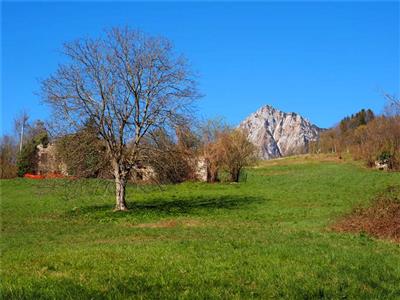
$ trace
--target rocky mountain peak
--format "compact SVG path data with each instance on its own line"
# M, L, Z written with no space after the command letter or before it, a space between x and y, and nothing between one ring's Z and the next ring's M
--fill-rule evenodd
M290 113L283 112L269 105L265 105L245 119L239 126L247 132L249 140L255 144L259 149L261 158L268 159L294 154L303 153L307 150L309 142L314 141L318 138L321 129L300 115L294 112Z

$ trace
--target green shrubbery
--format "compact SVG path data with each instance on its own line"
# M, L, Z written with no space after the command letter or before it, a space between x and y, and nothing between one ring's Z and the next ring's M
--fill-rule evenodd
M21 152L18 154L16 166L17 166L17 176L21 177L28 173L36 173L37 171L38 159L37 154L38 150L37 147L40 143L45 147L49 144L49 137L47 132L42 123L36 126L32 131L31 137L29 139L23 146Z
M95 128L93 122L88 121L86 125L75 133L58 138L55 143L57 152L57 157L59 161L65 164L68 174L74 176L84 178L96 177L103 178L110 178L112 173L110 163L105 144L99 137Z

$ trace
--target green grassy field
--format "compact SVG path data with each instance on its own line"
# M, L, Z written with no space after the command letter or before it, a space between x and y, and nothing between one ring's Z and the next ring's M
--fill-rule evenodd
M96 180L76 181L66 184L62 181L5 180L1 182L2 196L1 275L3 299L18 298L34 299L141 298L163 299L168 298L203 299L272 298L307 299L325 298L332 299L400 299L400 245L372 238L364 234L355 235L331 232L329 225L360 203L366 205L389 185L400 184L400 173L388 173L365 169L350 162L345 163L301 157L268 162L259 167L248 170L247 181L237 184L186 183L167 187L162 191L155 187L129 187L128 198L131 210L123 213L112 213L113 195L105 190L102 183Z

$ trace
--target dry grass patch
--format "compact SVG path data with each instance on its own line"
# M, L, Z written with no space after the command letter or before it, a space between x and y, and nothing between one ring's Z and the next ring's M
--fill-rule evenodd
M370 207L359 207L353 210L354 211L332 226L333 230L341 232L362 233L366 233L378 238L388 239L398 243L400 243L400 186L391 186L382 194L378 196Z
M135 225L134 227L143 228L168 228L175 227L177 226L177 222L174 220L165 220L161 221L153 223L144 223Z
M305 164L325 162L333 162L338 163L351 161L348 157L344 156L345 157L340 157L336 154L303 154L301 155L296 155L278 158L267 160L260 161L258 165L254 168L261 168L273 166L283 166L297 164Z

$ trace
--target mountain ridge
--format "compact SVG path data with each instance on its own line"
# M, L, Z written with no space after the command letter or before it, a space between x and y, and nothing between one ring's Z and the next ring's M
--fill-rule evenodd
M256 145L259 150L260 157L263 159L269 159L286 156L293 154L303 153L307 151L309 143L318 139L320 133L323 129L310 122L309 120L294 112L287 113L277 109L272 106L267 104L258 109L257 111L249 115L245 120L240 123L238 127L245 130L249 140Z

